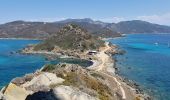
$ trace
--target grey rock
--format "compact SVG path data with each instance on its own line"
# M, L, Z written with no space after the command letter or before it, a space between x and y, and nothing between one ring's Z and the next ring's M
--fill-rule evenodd
M0 100L6 100L5 96L0 92Z

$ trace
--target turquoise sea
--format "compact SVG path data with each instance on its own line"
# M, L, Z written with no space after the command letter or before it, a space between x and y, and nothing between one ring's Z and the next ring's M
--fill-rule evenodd
M15 52L21 49L27 45L30 44L35 44L41 42L38 40L15 40L5 39L1 39L0 42L0 88L8 83L12 78L24 75L24 74L32 72L41 67L47 62L45 59L45 57L37 55L23 55ZM14 53L11 53L12 52Z
M24 40L6 39L0 39L0 89L4 86L8 84L13 78L22 76L28 73L31 73L41 68L44 64L48 64L67 63L78 64L85 67L88 66L89 66L93 63L92 62L85 60L76 59L68 58L63 58L50 61L45 60L45 56L39 55L24 55L19 53L15 53L25 47L29 44L36 44L42 42L39 40Z
M146 92L154 97L154 100L170 100L170 34L130 34L125 37L108 40L111 42L120 46L118 47L126 51L127 52L123 55L119 55L113 57L118 60L117 65L118 69L119 67L119 74L122 76L134 81L140 85L144 90Z

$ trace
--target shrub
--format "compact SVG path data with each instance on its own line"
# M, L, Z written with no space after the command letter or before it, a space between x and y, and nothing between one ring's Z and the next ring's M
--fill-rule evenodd
M45 67L41 70L44 71L48 71L46 72L51 71L55 69L55 65L51 64L49 64L45 65Z

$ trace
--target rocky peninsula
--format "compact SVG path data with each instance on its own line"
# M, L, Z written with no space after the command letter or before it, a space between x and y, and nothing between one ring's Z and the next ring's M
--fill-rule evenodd
M116 74L115 62L113 58L110 56L117 53L117 47L108 43L106 43L99 38L98 37L94 37L88 34L88 32L79 27L75 25L70 24L62 28L59 32L60 34L56 36L53 36L42 43L37 45L30 46L24 49L21 53L30 54L44 54L49 55L60 56L75 57L75 58L91 60L94 64L86 68L79 65L62 63L56 65L48 64L50 65L45 65L39 70L34 73L28 74L22 77L16 78L11 81L8 85L2 89L0 95L0 99L5 100L148 100L150 99L147 95L139 93L137 88L132 87L122 80L123 79ZM64 39L61 38L64 37Z

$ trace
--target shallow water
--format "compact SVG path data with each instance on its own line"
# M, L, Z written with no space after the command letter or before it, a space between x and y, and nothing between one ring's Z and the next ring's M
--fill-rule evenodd
M19 40L5 39L1 39L0 42L0 89L5 85L9 83L13 78L22 76L28 73L31 73L39 69L45 64L50 64L67 63L78 64L85 67L89 66L93 63L85 60L75 59L58 59L51 61L49 61L45 60L45 57L41 55L25 55L17 53L15 53L19 50L20 50L25 47L29 44L36 44L42 41L36 40Z
M116 56L116 59L118 59L117 65L120 70L120 75L121 75L137 82L145 91L151 95L153 95L156 100L170 100L170 46L170 34L131 34L126 37L109 40L111 42L115 44L118 44L122 49L127 50L125 54L121 56L121 55Z
M0 88L8 83L12 78L24 75L24 74L32 72L41 67L46 63L48 62L46 60L45 62L45 57L37 55L23 55L15 52L21 49L27 45L30 44L35 44L41 42L38 40L19 40L1 39L0 42ZM15 53L10 53L13 52Z

